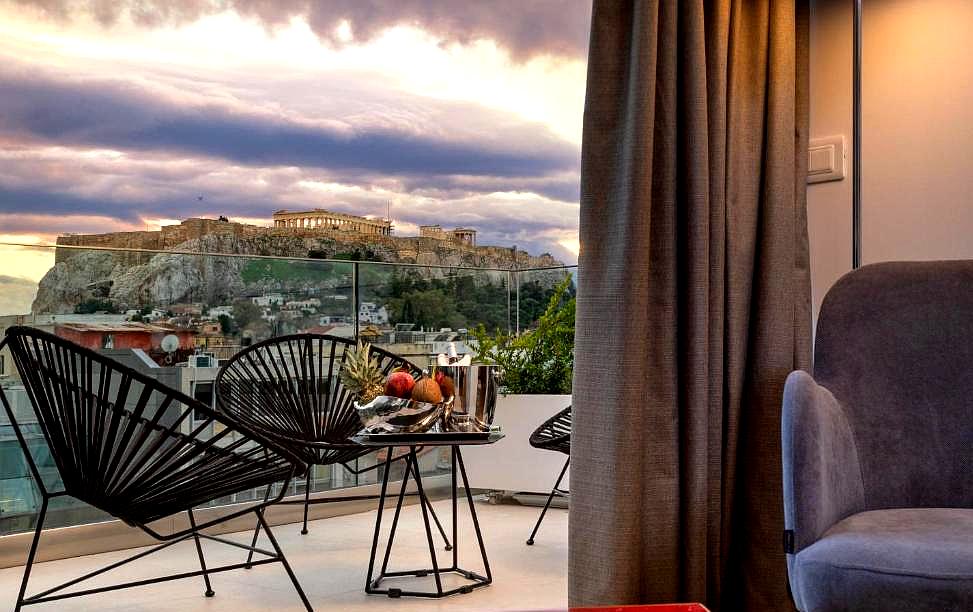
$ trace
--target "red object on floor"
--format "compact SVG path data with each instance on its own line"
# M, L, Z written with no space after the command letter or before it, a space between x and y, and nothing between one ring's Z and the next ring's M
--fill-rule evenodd
M682 604L662 604L640 605L630 605L599 607L573 607L568 610L558 610L536 611L537 612L710 612L705 606L697 603L684 603Z
M690 603L688 604L666 604L636 605L597 607L571 608L569 612L710 612L703 605L696 603Z

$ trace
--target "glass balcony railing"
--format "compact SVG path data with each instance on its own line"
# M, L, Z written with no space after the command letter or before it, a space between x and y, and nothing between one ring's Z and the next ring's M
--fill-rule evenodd
M42 276L35 286L0 287L0 334L11 325L27 325L44 329L120 360L209 405L215 405L215 380L220 364L249 345L276 336L302 332L323 333L370 341L425 367L453 344L460 353L471 351L471 331L478 326L514 332L530 328L543 311L556 284L576 271L576 266L515 270L413 265L306 258L70 247L0 245L31 267L19 273ZM0 535L31 530L40 500L6 414L0 411ZM43 478L56 478L56 470L46 453L46 445L7 349L0 351L0 383L18 422L22 423ZM380 482L382 475L378 469L357 476L339 466L316 466L310 484L313 493ZM47 524L53 527L102 521L110 518L73 499L59 497L49 511ZM421 461L424 474L449 474L449 458L436 450L426 453ZM240 503L262 498L264 491L250 491L218 500L213 505ZM302 480L290 483L290 495L304 495L306 483ZM374 454L359 461L358 469L374 463Z

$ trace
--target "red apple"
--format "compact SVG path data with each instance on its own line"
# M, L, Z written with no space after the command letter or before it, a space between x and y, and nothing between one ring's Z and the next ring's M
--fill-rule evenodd
M385 387L385 394L400 398L410 398L415 385L415 381L410 373L404 371L391 372L387 379Z
M442 370L436 370L434 378L439 385L443 396L447 399L454 396L455 392L454 382L452 378L444 373Z

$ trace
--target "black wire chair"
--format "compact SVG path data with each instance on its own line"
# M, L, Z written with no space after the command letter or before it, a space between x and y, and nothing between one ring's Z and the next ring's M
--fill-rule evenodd
M555 496L567 496L570 492L559 488L569 466L570 458L571 414L572 407L569 406L546 421L533 432L529 439L530 446L536 448L564 453L568 456L542 511L526 543L528 545L533 545L535 536Z
M312 608L264 517L264 509L281 498L288 482L303 465L300 459L286 448L154 379L95 352L54 335L32 328L16 326L8 329L0 347L8 343L60 482L44 482L24 432L5 395L0 397L42 500L14 611L23 606L202 575L208 597L213 595L210 574L244 568L247 562L207 568L200 540L211 540L263 555L251 565L281 562L308 611ZM116 517L164 543L29 597L26 592L51 498L71 496ZM194 540L201 570L94 588L64 592L67 588L190 538ZM192 508L234 494L284 481L280 495L197 525ZM201 532L206 528L252 512L269 539L274 551L250 547ZM164 534L149 524L185 512L190 527Z
M300 458L307 467L302 534L308 534L308 509L310 504L370 499L377 499L378 495L341 496L311 499L311 466L341 465L352 474L359 475L380 468L382 462L360 470L348 464L377 450L373 447L366 447L349 440L363 428L353 402L356 397L341 384L339 374L349 350L357 346L356 340L328 335L304 333L272 338L253 345L238 353L221 368L216 381L217 409L284 445ZM385 375L398 368L405 368L417 379L423 372L416 364L373 345L371 352ZM441 524L426 496L420 493L420 500L432 515L448 550L451 545ZM418 466L406 460L406 469L418 471ZM407 459L407 453L394 460Z

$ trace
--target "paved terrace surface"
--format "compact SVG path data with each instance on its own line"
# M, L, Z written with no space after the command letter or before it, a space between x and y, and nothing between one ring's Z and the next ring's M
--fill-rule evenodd
M299 524L281 525L273 530L316 611L386 611L405 612L449 610L480 611L565 608L567 603L567 510L551 508L532 547L524 543L541 509L510 504L494 505L478 500L476 506L494 578L493 585L440 600L411 598L392 599L377 595L366 596L363 592L376 511L319 520L309 524L310 534L301 537ZM215 597L204 598L202 577L180 580L25 607L30 611L68 612L98 610L206 612L295 611L304 610L280 563L211 576ZM194 546L191 539L91 581L92 586L199 569ZM429 555L418 505L404 506L389 569L412 569L429 566ZM135 549L37 564L33 571L29 593L34 593L135 553ZM460 507L460 566L482 573L475 537L464 505ZM11 609L20 585L23 567L0 570L0 609ZM208 566L241 561L244 551L204 540L203 544ZM437 513L447 522L450 515L449 501L435 502ZM431 579L412 579L412 585L435 590ZM451 560L436 536L442 565ZM239 533L228 537L244 542L250 535ZM391 516L387 514L383 522L387 531ZM443 587L454 583L450 576Z

